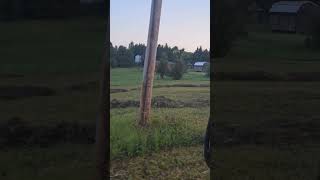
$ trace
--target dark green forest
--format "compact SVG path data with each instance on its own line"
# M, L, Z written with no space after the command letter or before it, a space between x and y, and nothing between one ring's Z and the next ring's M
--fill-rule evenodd
M179 49L177 46L171 47L167 45L169 44L161 45L159 43L157 50L157 55L156 59L159 61L176 62L180 60L186 64L193 64L197 61L204 61L209 62L210 58L210 53L208 49L204 49L200 46L193 52L188 52L183 48ZM135 66L140 64L135 64L134 59L136 55L142 55L142 65L143 65L146 46L145 44L136 44L132 42L126 47L121 45L119 46L115 46L110 42L110 53L111 67L130 67Z

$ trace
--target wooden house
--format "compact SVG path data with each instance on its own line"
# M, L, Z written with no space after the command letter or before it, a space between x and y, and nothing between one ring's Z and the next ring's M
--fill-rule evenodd
M271 27L273 31L291 32L298 33L305 33L309 31L311 21L313 14L319 12L319 5L318 5L311 1L281 1L274 3L269 11L269 19Z

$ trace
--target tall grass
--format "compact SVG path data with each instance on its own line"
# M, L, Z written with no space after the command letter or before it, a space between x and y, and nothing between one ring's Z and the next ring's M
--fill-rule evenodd
M117 109L111 111L111 135L110 137L111 141L110 145L111 149L111 157L114 158L128 157L144 154L150 152L155 152L161 149L198 144L201 144L203 140L203 135L209 112L209 108L195 109L191 108L173 109L154 109L149 128L141 128L137 126L138 109L128 108L126 109Z

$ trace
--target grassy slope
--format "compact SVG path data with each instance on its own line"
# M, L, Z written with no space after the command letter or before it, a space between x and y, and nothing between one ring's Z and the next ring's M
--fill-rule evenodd
M101 61L105 32L104 19L95 17L76 19L44 21L43 20L6 23L0 23L0 32L3 36L0 37L0 60L1 64L0 69L0 86L15 85L31 85L46 86L55 89L58 95L45 97L35 97L8 101L0 100L0 108L1 122L6 121L11 118L17 116L33 125L40 125L51 126L63 121L75 122L83 124L94 124L97 113L99 66ZM93 145L60 144L48 148L28 147L1 149L0 154L1 163L0 168L0 179L8 179L12 180L19 179L91 179L94 171L93 161L94 159ZM89 82L96 82L96 85L84 91L69 91L68 86L80 84L85 85ZM4 74L21 74L25 77L8 78Z
M0 34L5 35L0 37L0 48L1 60L0 73L21 73L25 74L54 73L91 72L98 71L101 60L105 33L104 19L93 16L92 18L84 18L78 19L42 21L40 20L8 23L0 23Z
M156 152L162 149L183 146L187 146L201 144L203 140L203 135L206 125L209 112L208 106L203 108L189 108L167 109L164 108L154 109L151 120L150 118L151 124L148 129L141 129L136 127L136 123L138 115L138 109L116 109L111 111L111 154L112 158L115 158L140 155L150 152Z
M140 155L150 151L158 151L164 148L179 146L183 146L201 143L209 112L209 107L201 107L197 108L189 108L167 109L161 108L153 109L151 123L151 127L148 131L136 129L136 124L138 116L138 108L112 109L111 112L111 151L114 158L121 156L127 156ZM139 100L140 90L130 90L131 88L140 88L142 77L142 69L138 68L119 68L111 70L111 88L130 89L128 92L115 93L111 94L111 99L128 100ZM201 99L208 100L209 96L209 87L163 87L161 88L154 88L153 96L164 96L174 100L178 100L187 102L191 102L195 99ZM172 80L168 77L162 80L157 77L154 82L154 86L163 85L186 84L201 85L209 85L209 79L204 76L204 73L189 72L183 76L183 80Z
M8 34L0 38L0 47L1 60L0 75L2 79L0 86L15 85L33 85L46 86L52 88L58 93L54 96L29 98L7 101L0 101L1 110L1 121L5 121L17 115L32 126L42 125L47 126L52 126L62 121L75 122L86 125L94 125L97 111L99 67L104 34L104 25L102 19L86 18L84 19L72 19L64 21L31 21L0 24L2 34ZM139 155L153 151L161 151L168 148L200 144L209 112L209 107L202 107L199 112L198 108L153 109L152 129L150 133L135 128L137 108L111 109L113 130L111 136L113 140L112 157L117 158ZM41 179L45 177L55 179L90 179L93 169L93 145L58 144L53 147L47 148L30 147L24 150L13 148L1 150L0 156L4 163L0 167L1 179ZM168 88L155 88L154 96L164 95L175 100L190 101L195 98L206 99L209 95L209 87L195 87L189 88L172 87ZM137 88L141 85L141 69L133 68L129 69L111 69L111 88L120 88L124 89ZM155 85L190 84L209 84L209 79L204 77L203 73L189 72L182 80L174 81L168 78L163 80L155 79ZM112 94L112 98L137 100L139 91L134 90L129 92ZM88 88L86 90L72 91L68 89L73 85L81 85ZM21 74L25 77L8 78L2 75L8 74ZM147 147L145 139L150 143ZM17 161L10 161L15 157ZM24 33L18 33L23 29ZM18 168L20 173L15 172ZM205 165L200 167L206 169Z
M2 119L6 120L11 117L17 115L34 124L54 124L59 119L92 124L96 115L98 85L88 91L70 92L65 90L65 86L72 84L84 84L92 81L97 82L101 49L103 41L104 29L103 21L98 19L84 19L78 20L47 22L38 21L7 24L1 24L0 33L8 35L0 37L1 66L0 73L22 73L27 75L23 78L5 79L1 81L1 85L14 84L35 84L49 86L58 89L59 95L52 97L37 97L9 102L0 102ZM311 146L297 147L298 151L289 148L283 149L246 145L237 147L228 147L218 146L216 152L217 164L215 176L227 179L237 178L270 179L300 179L304 177L314 178L317 170L316 165L319 158L316 153L320 148ZM303 71L310 70L315 71L319 69L315 60L319 59L319 54L303 48L303 37L292 35L281 35L252 33L247 40L241 40L225 60L217 59L215 67L224 71L244 71L260 69L266 69L277 72L282 71ZM49 178L56 179L74 178L81 179L88 179L92 174L92 145L67 145L63 144L48 148L12 149L2 150L0 159L4 160L0 167L1 179L37 179ZM113 176L124 174L124 179L129 176L139 178L148 176L161 177L170 177L180 175L180 177L206 177L208 172L202 158L202 146L197 146L190 148L183 148L164 149L158 154L149 155L148 153L134 158L114 160ZM221 102L226 109L220 109L223 114L216 114L216 118L225 117L233 111L238 110L239 119L223 119L217 120L221 127L240 125L240 132L260 125L254 114L259 114L256 107L250 107L241 103L248 94L252 95L252 101L262 102L269 102L268 97L260 100L262 88L267 96L276 92L264 91L276 85L271 83L241 83L237 86L232 82L215 82L215 91L224 100L217 102L216 108ZM191 127L195 129L189 137L200 137L201 133L205 126L208 109L189 109L154 110L155 120L153 126L157 130L168 130L172 132L171 126L166 129L167 122L183 115L187 114L180 123L186 128L178 133L189 133ZM116 128L124 130L122 136L118 135L119 131L114 131L113 137L119 137L115 144L114 154L131 153L137 155L135 147L130 143L122 149L118 147L126 141L126 137L132 137L133 142L141 143L133 126L137 109L112 109ZM288 90L292 90L288 98L301 98L301 104L297 106L295 113L299 113L299 108L307 109L318 102L313 100L315 93L305 97L301 92L306 90L311 93L319 92L316 85L309 83L292 83L279 86L276 93L281 96L286 95ZM140 85L141 78L139 69L112 69L112 88L135 88ZM177 87L155 89L155 95L165 95L175 99L184 100L192 98L193 94L198 98L205 98L208 94L208 88L186 88ZM194 84L206 84L210 82L201 75L189 73L180 81L172 81L168 79L155 81L156 85L183 83ZM278 104L277 108L266 108L273 120L271 124L276 124L277 118L281 118L277 111L282 101L275 98L271 102ZM136 99L138 91L111 94L115 98L120 98ZM239 110L251 109L253 117L242 117ZM287 135L291 136L304 131L289 130ZM179 146L183 145L184 139L177 140ZM160 137L152 137L153 142L159 141ZM156 142L149 150L162 144ZM121 126L128 121L132 122L126 127ZM161 128L157 128L159 121L163 121ZM177 96L173 96L177 92L185 92ZM140 137L147 137L144 131ZM167 116L159 116L164 111ZM26 34L19 33L22 28ZM84 50L79 52L79 45ZM17 157L19 161L11 161ZM315 109L309 109L312 114ZM21 171L17 172L17 166Z
M230 53L224 59L215 59L215 71L230 72L241 72L262 70L263 71L278 73L293 72L303 72L307 71L312 72L317 72L320 67L320 52L308 49L304 45L304 35L288 34L281 34L266 32L250 32L247 38L239 39L241 40L235 42L234 46Z
M320 157L316 152L320 150L318 141L320 128L318 106L320 102L319 82L255 82L239 81L235 82L229 81L215 81L213 93L216 94L214 118L216 122L216 130L219 135L217 141L224 138L231 144L241 144L239 145L227 146L220 142L216 147L216 159L215 178L220 179L316 179L319 175L319 167ZM243 39L235 43L235 47L225 59L216 59L215 70L225 72L244 72L260 70L273 73L302 72L319 72L320 62L320 53L306 49L303 45L304 36L292 34L284 34L256 33L249 33L248 39Z
M118 68L114 69L111 69L111 88L123 88L127 89L140 87L142 82L142 68ZM165 79L161 79L156 75L155 77L154 86L161 85L183 84L193 84L197 85L202 84L209 84L209 78L206 78L204 73L191 71L186 74L184 74L183 78L180 80L173 80L168 77L163 78Z

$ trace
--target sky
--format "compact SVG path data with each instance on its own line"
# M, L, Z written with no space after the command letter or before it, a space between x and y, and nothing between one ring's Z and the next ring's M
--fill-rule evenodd
M162 6L158 44L163 44L167 43L170 47L176 46L180 49L184 48L186 51L193 52L197 49L195 48L202 46L203 49L210 49L210 0L162 0ZM110 39L113 45L122 45L127 47L130 42L146 44L147 41L151 6L151 0L110 0Z

